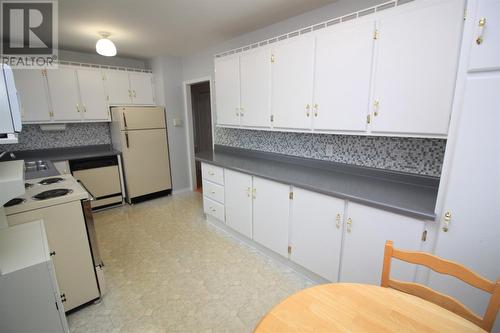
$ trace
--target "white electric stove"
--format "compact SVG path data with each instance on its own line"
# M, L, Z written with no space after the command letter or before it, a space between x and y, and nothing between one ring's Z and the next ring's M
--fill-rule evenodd
M89 199L89 195L81 185L70 175L61 175L52 177L27 180L25 183L25 192L24 194L12 199L4 205L6 215L9 215L36 209L47 207L64 203Z

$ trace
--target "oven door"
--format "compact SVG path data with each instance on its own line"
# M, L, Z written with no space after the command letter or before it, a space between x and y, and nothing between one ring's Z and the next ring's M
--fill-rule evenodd
M96 235L94 222L91 203L93 199L88 199L86 200L82 200L82 205L85 221L88 237L95 269L96 275L101 296L104 294L105 285L103 269L104 265L100 253Z

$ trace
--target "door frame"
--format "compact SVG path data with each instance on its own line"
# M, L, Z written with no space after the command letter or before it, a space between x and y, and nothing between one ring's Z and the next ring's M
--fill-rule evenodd
M188 163L190 172L189 173L190 190L195 190L196 171L194 149L194 134L191 99L191 86L198 83L209 82L210 90L211 125L212 127L212 150L215 144L214 119L214 109L215 105L214 100L212 76L209 76L183 81L184 114L187 124L186 139L188 145L187 154Z

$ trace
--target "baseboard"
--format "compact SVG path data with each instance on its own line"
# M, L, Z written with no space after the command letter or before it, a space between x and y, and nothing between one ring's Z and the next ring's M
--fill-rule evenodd
M229 227L224 223L216 219L209 215L206 215L206 221L211 225L227 234L232 237L253 248L257 250L262 254L278 263L288 267L289 268L306 279L315 284L319 284L332 283L332 282L316 274L293 262L289 259L282 256L267 248L247 237L240 234Z

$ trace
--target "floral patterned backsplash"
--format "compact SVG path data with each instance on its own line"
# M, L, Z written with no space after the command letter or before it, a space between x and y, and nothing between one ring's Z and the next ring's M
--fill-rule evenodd
M391 137L359 136L284 132L226 128L216 127L215 132L215 144L302 157L390 170L439 177L443 161L446 143L444 139L411 138ZM333 149L331 156L327 156L327 145L331 145Z

